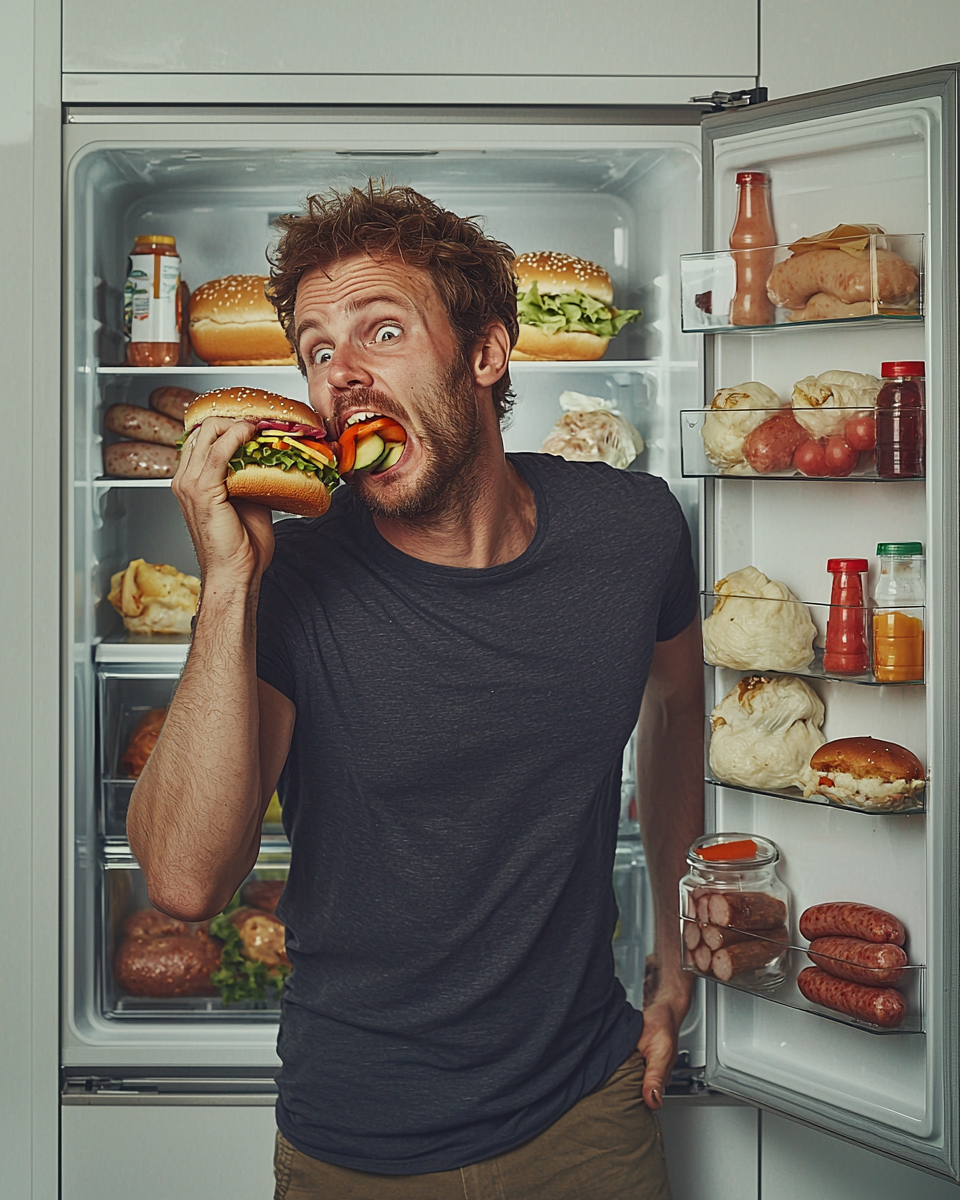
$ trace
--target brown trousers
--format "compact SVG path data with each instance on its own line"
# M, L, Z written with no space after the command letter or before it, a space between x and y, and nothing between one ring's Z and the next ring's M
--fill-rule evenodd
M455 1170L413 1175L385 1175L354 1170L319 1161L298 1151L278 1131L274 1164L276 1183L275 1200L565 1200L671 1200L658 1121L642 1102L643 1058L635 1051L599 1090L585 1097L543 1133L503 1155Z

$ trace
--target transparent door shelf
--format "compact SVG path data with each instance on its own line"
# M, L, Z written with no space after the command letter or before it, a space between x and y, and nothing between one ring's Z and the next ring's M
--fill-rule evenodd
M874 450L859 452L855 466L846 474L807 475L801 472L795 464L796 451L791 451L789 464L782 469L757 471L749 462L768 463L772 460L757 449L757 437L750 437L766 422L780 414L794 412L808 434L806 441L820 441L836 434L843 435L846 423L859 418L875 418L875 409L834 408L796 409L784 404L781 408L751 409L743 408L682 410L680 416L682 474L685 478L720 477L727 479L808 481L841 480L845 482L877 482L886 483L917 482L923 478L891 479L877 475Z
M777 790L746 786L721 780L707 768L704 778L704 782L713 786L726 788L752 795L763 795L798 803L831 808L850 813L874 817L881 816L906 816L920 814L925 811L925 789L912 797L904 806L896 808L872 808L841 804L832 798L817 794L805 797L799 788Z
M708 665L742 671L784 674L878 687L923 686L924 678L891 681L878 679L872 670L857 674L845 674L828 670L823 666L825 636L832 606L828 604L730 595L707 591L701 593L702 619L716 615L722 622L724 612L736 626L736 665L727 658L724 662L715 660L726 652L734 657L729 634L725 636L721 625L711 636L709 626L704 658ZM797 626L812 623L816 630L813 640L813 660L804 666L771 665L761 649L753 660L748 653L748 622L751 609L756 619L758 640L767 645L774 641L781 649ZM872 662L873 608L866 606L862 609L867 646ZM923 607L899 606L898 611L923 621L925 611ZM719 654L716 649L712 658L710 645L714 637L720 640ZM790 659L795 661L802 656L798 653Z
M301 379L300 368L294 365L266 366L213 366L202 364L163 367L133 367L125 365L98 365L95 369L96 374L111 377L154 378L181 376L247 377L265 375ZM686 369L698 369L697 359L672 360L656 358L650 359L618 359L610 357L597 360L510 361L510 373L588 371L592 373L612 373L620 371L646 373L659 370Z
M764 1000L802 1011L873 1034L886 1035L923 1033L924 1029L924 988L925 966L909 964L901 969L903 973L894 990L900 993L906 1003L906 1014L900 1025L886 1027L831 1009L808 1000L797 987L797 977L805 968L817 965L810 959L806 948L770 941L771 952L780 966L769 985L755 981L755 971L744 971L728 980L721 980L709 973L698 970L694 965L689 951L684 949L684 970L719 986L727 987L756 996ZM766 941L762 934L745 934L753 940ZM697 924L688 918L680 917L683 926ZM879 982L871 986L888 988L889 984Z
M745 251L726 250L680 256L682 332L705 333L755 333L796 327L869 324L923 320L923 234L874 235L846 240L848 251L837 247L816 252L825 272L817 271L805 254L795 255L788 245ZM774 308L772 322L760 325L731 324L730 314L736 286L737 255L752 255L755 270L762 255L770 255L774 291L785 297L782 263L796 264L796 276L788 282L790 303L795 306ZM838 290L854 302L849 304L831 293L831 284L843 280ZM842 291L853 273L858 284L853 290Z

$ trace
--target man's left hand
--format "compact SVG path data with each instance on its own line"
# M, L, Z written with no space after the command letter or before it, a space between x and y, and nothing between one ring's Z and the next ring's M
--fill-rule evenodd
M661 986L653 1000L643 1008L644 1025L637 1047L646 1063L643 1085L643 1099L650 1111L662 1108L662 1099L677 1053L680 1027L689 1008L692 988L685 981L679 981L672 990Z

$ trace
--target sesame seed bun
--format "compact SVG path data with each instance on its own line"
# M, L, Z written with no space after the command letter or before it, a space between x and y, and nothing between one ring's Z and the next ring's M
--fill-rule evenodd
M897 744L868 737L853 737L834 740L823 745L812 756L810 765L813 770L825 773L841 772L859 779L875 779L885 782L923 780L925 772L920 760L908 749Z
M533 281L537 282L539 292L543 295L555 295L565 292L580 291L608 305L613 303L613 291L610 276L604 268L592 262L566 254L549 251L524 253L515 259L514 268L520 290L526 289Z
M268 277L253 275L231 275L202 284L192 293L189 305L189 331L191 343L197 356L210 365L230 366L247 365L296 365L296 357L281 326L275 310L265 294Z
M189 405L184 415L184 423L187 433L209 416L224 417L231 420L274 420L294 422L321 429L323 420L314 409L302 403L275 393L260 389L243 387L233 387L209 391L199 396Z

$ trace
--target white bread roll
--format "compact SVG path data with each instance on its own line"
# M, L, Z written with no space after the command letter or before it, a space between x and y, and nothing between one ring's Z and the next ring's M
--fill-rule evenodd
M252 275L230 275L203 284L194 291L189 302L189 331L191 343L197 356L210 365L230 366L247 365L295 365L297 360L273 307L265 293L268 277Z

